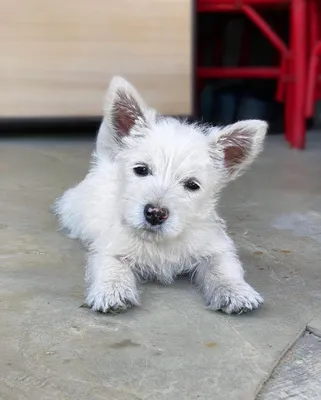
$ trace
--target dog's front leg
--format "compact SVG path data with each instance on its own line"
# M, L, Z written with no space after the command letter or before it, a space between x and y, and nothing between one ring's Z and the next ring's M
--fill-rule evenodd
M224 232L216 242L216 248L211 255L202 259L197 268L196 273L196 281L205 296L206 305L212 310L221 310L227 314L236 313L240 313L256 309L263 304L263 299L244 279L244 271L236 253L234 243Z
M86 280L89 286L86 299L86 303L95 311L99 311L104 313L122 311L133 305L139 305L139 293L136 278L130 266L120 257L115 257L105 254L104 247L100 247L89 254L86 275Z

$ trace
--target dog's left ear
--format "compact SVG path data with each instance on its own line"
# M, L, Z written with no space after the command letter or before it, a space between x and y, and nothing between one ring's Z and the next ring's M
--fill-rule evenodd
M210 134L210 144L213 156L215 159L219 154L224 157L224 162L227 172L229 180L233 180L242 174L245 170L254 160L263 149L263 144L266 133L267 133L268 125L265 121L257 120L244 120L222 128L213 128Z
M112 80L108 88L104 104L104 119L97 137L97 151L105 150L108 152L115 151L115 146L120 145L122 141L126 136L139 134L139 129L147 125L147 116L148 108L143 100L134 87L123 78L116 76Z

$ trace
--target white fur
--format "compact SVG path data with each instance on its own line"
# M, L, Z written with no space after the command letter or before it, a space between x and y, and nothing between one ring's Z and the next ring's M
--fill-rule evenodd
M241 312L259 307L263 301L262 297L243 280L244 273L233 243L226 233L224 223L217 214L216 205L220 191L228 182L241 174L260 152L268 125L262 121L243 121L224 128L212 128L184 123L172 118L159 117L154 110L147 107L135 89L121 78L115 77L111 83L104 106L105 114L97 138L97 145L89 173L81 183L65 192L56 202L54 208L62 227L68 230L71 237L80 239L89 249L86 276L88 287L86 303L94 310L108 312L139 304L139 278L155 279L167 284L172 282L177 275L188 272L192 274L204 295L207 306L213 310L222 310L228 313ZM164 224L154 227L148 226L142 213L147 202L169 209L169 217ZM148 164L152 174L144 177L138 176L132 171L134 166L143 163ZM189 178L194 178L200 185L200 190L193 192L186 190L183 183Z

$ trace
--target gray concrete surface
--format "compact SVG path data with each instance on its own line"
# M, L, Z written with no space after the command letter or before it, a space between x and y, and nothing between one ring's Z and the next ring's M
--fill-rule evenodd
M100 315L80 307L83 302L83 279L84 251L79 244L56 231L56 222L48 209L56 196L83 177L87 170L92 143L88 141L73 141L1 140L0 145L0 351L0 400L94 400L99 399L132 400L252 400L281 358L303 332L309 322L320 312L321 296L321 227L321 136L311 138L307 152L290 151L281 138L271 136L262 157L246 175L233 183L225 193L221 203L221 212L227 220L247 271L248 281L264 295L266 303L257 313L229 316L205 310L201 296L185 279L169 287L147 284L144 289L141 307L117 316Z
M320 400L321 396L321 338L307 332L303 337L301 337L293 347L289 351L284 358L273 372L268 382L266 383L257 399L258 400L283 400L287 399L296 400Z
M321 338L321 314L319 314L310 321L309 322L307 325L307 330L317 336ZM320 392L321 394L321 391Z

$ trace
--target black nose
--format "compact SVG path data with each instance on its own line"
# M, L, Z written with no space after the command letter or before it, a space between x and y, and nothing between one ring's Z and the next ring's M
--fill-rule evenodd
M146 221L152 225L159 225L163 223L168 217L169 213L168 209L164 208L157 207L151 204L147 204L144 209L144 214Z

